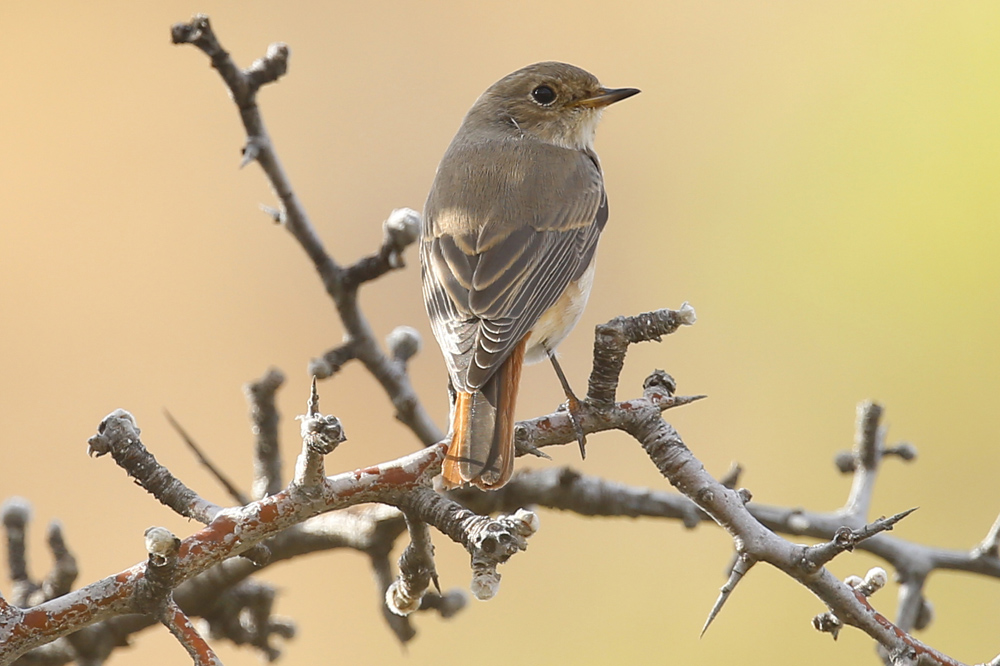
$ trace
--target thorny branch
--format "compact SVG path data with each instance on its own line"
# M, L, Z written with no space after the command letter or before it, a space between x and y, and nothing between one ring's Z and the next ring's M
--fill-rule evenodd
M42 585L27 575L24 538L29 513L23 500L6 503L3 513L14 592L13 604L0 597L0 664L22 655L23 663L101 662L132 633L157 621L166 625L199 664L219 663L188 617L205 616L214 634L259 647L270 660L279 655L270 638L293 636L294 626L270 615L274 591L247 578L266 564L310 552L348 547L369 553L388 607L397 613L433 609L448 617L465 604L462 595L429 591L437 583L429 527L434 527L469 551L476 597L493 597L500 580L496 567L526 546L526 540L538 527L537 515L521 507L538 505L574 511L584 515L653 516L677 519L692 528L708 517L732 534L738 557L709 622L755 562L768 562L802 583L830 609L813 620L816 627L834 634L847 623L875 638L887 663L958 663L914 639L907 631L925 625L930 613L921 589L934 569L957 569L1000 578L1000 518L979 545L969 552L947 551L893 538L884 533L909 512L868 523L868 511L881 460L892 455L909 461L916 455L912 445L886 446L880 405L860 405L855 450L838 458L838 467L855 475L850 496L841 512L823 514L749 503L750 492L735 488L736 476L723 483L711 478L661 413L704 396L675 396L675 381L661 370L649 375L641 398L615 402L620 374L629 345L658 338L696 320L691 306L618 318L596 329L593 372L579 422L585 434L616 428L632 435L679 494L630 487L563 469L519 473L504 490L490 494L459 490L442 496L430 487L444 454L440 433L422 407L407 377L406 363L420 349L417 332L402 326L387 337L385 354L357 303L359 286L403 265L403 250L415 241L420 218L410 210L394 211L385 224L380 250L345 268L335 262L321 243L277 158L255 100L259 88L287 73L289 48L272 44L265 57L241 71L217 40L206 17L172 27L174 43L192 43L207 55L233 95L247 134L243 163L259 162L281 205L275 215L305 250L333 301L346 331L345 341L314 364L315 375L332 376L342 364L358 359L380 381L401 419L428 448L396 461L327 478L323 459L344 437L337 418L320 414L315 386L302 427L303 447L291 485L282 490L274 398L282 376L274 371L248 388L257 439L253 503L232 489L241 507L223 508L206 501L163 468L143 446L135 419L122 409L109 415L89 443L91 453L108 454L149 493L177 512L207 524L182 542L159 528L147 533L148 561L70 593L77 567L56 524L49 533L56 566ZM857 547L891 563L901 579L899 618L895 625L874 609L868 598L887 581L880 569L839 582L823 567L833 556ZM518 453L539 453L542 447L575 441L577 432L565 411L517 424ZM411 535L394 578L388 556L393 544L404 531ZM408 618L392 614L391 627L403 642L414 635ZM806 547L777 536L776 532L820 538L826 542ZM238 620L246 609L253 618L250 628Z

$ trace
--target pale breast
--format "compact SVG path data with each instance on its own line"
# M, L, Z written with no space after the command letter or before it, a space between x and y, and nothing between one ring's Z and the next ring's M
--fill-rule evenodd
M557 346L569 333L577 323L586 305L592 285L596 262L596 253L588 267L577 281L569 283L558 301L544 312L531 330L525 355L525 363L534 363L547 358L547 350L554 350Z

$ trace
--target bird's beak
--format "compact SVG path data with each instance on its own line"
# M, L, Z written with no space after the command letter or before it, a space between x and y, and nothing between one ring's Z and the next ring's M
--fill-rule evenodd
M627 98L639 93L640 89L630 88L620 88L616 89L600 88L596 94L578 101L575 105L590 108L602 108L616 102Z

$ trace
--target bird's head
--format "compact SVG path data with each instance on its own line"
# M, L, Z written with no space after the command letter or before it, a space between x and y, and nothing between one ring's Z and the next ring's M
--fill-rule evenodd
M604 107L641 92L634 88L620 88L614 89L603 87L595 76L580 68L560 62L541 62L517 70L494 84L479 98L469 113L465 123L494 125L499 123L507 128L552 144L580 150L592 148L596 127Z

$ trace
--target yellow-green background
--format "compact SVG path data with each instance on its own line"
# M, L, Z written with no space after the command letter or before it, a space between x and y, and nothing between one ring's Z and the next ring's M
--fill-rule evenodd
M42 526L61 519L88 583L143 559L142 530L163 524L183 537L195 530L136 488L110 460L85 457L86 440L106 413L120 406L136 414L147 446L187 483L218 502L226 498L180 443L160 412L168 407L231 476L248 485L251 442L241 384L275 364L290 376L280 395L285 461L291 467L307 391L306 362L342 339L339 323L302 251L256 207L274 201L257 166L237 171L243 132L222 84L200 51L169 45L169 26L199 10L209 13L224 44L244 66L279 39L292 45L291 72L259 97L272 137L318 230L336 259L346 263L378 246L381 222L394 206L420 208L438 160L468 106L492 81L534 60L561 59L592 70L609 86L640 86L644 93L608 111L598 137L612 207L590 307L561 352L574 385L585 385L593 325L616 315L692 302L699 324L630 352L621 395L638 395L643 376L658 366L674 374L682 392L710 394L710 399L668 415L713 474L738 461L747 469L743 482L760 502L833 510L843 502L850 484L830 464L835 452L851 445L855 402L870 397L886 403L890 440L911 439L921 451L916 465L888 464L876 492L875 515L920 506L894 533L903 538L964 550L982 538L997 513L1000 254L1000 5L990 2L506 2L227 3L203 2L1 4L0 120L0 496L26 495L35 505L30 562L38 575L48 569ZM546 664L876 663L870 639L850 629L836 643L809 626L823 605L791 580L763 566L754 570L704 639L697 638L732 551L728 536L708 525L693 532L656 520L594 520L544 511L529 550L506 565L500 595L453 618L417 617L418 638L403 652L383 625L365 557L345 552L312 556L264 573L281 590L277 610L300 625L283 663ZM331 472L394 458L415 447L373 380L355 366L322 387L323 408L340 416L351 439L328 459ZM927 587L939 618L921 638L967 662L987 661L999 651L1000 586L993 580L937 573ZM413 251L409 267L363 290L363 305L380 335L407 323L426 333L427 348L412 364L413 379L440 424L446 413L443 367L425 324ZM628 483L667 488L637 445L623 436L599 435L582 464L573 445L553 452L557 462ZM147 631L110 663L187 664L186 654L162 629ZM527 418L554 409L562 395L548 367L528 370L519 414ZM444 587L468 587L467 557L457 546L437 536L438 568ZM875 560L847 554L833 564L838 575L863 574ZM216 643L227 664L256 664L253 653ZM873 601L894 613L894 584Z

